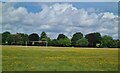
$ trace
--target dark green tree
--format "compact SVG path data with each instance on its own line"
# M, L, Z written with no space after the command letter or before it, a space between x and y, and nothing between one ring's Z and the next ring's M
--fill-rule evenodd
M94 33L90 33L86 35L85 36L86 39L88 39L89 45L91 47L96 47L97 44L101 44L101 34L98 32Z
M34 45L38 46L40 44L37 42L33 42L35 41L39 41L39 35L37 33L33 33L29 35L28 38L29 42L28 45Z
M2 35L2 44L8 44L8 37L12 34L10 32L6 31L7 32L3 32Z
M63 34L59 34L57 38L57 40L63 39L68 37L67 36Z
M0 33L0 45L2 45L2 33Z
M37 33L33 33L28 36L29 41L39 41L39 35Z
M118 48L118 41L117 40L113 40L112 48L113 47L114 48Z
M71 40L71 42L72 46L76 46L76 42L80 39L83 38L83 34L80 32L76 32L78 33L73 34L73 36Z
M118 40L118 46L120 49L120 40Z

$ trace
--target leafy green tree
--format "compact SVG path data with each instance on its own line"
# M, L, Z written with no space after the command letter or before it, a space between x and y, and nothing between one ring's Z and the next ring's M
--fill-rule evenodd
M42 32L41 35L40 40L45 41L47 41L47 37L48 38L46 33L44 32Z
M28 34L21 34L22 39L23 43L21 44L25 45L26 43L27 40L28 42Z
M67 36L63 34L59 34L57 38L58 42L58 46L65 46L63 47L67 46L70 46L71 45L71 41Z
M8 39L7 39L9 35L10 37L11 33L7 31L5 32L3 32L2 35L2 44L7 44L8 43Z
M80 39L76 42L76 46L80 46L83 47L88 46L89 43L87 39L86 38L82 38Z
M57 38L57 40L63 39L68 37L63 34L59 34Z
M14 40L14 36L12 34L10 35L6 38L7 42L8 45L12 45L12 44Z
M56 39L54 39L50 41L49 44L51 46L58 46L58 40Z
M78 33L73 34L73 36L71 40L71 44L74 46L76 46L76 42L80 39L83 38L83 34L80 32L76 32Z
M118 46L120 49L120 40L118 40Z
M58 41L59 46L68 47L66 46L71 46L71 40L68 38L64 38L59 40Z
M40 44L44 46L47 44L50 45L50 43L51 39L47 36L46 32L42 32L41 35L40 40L42 41L44 41ZM47 42L43 42L45 41L47 41Z
M26 43L27 40L28 42L28 35L23 33L17 33L15 34L11 34L11 36L7 38L11 38L11 44L16 45L25 45Z
M2 45L2 33L0 33L0 45Z
M91 47L96 47L97 44L101 44L101 34L98 32L94 33L90 33L86 35L85 36L86 39L88 39L89 45Z
M110 47L117 48L118 48L118 41L117 40L113 40L112 46Z
M28 42L28 35L23 33L18 33L15 35L17 40L16 40L18 45L25 45L26 43L27 40Z
M47 43L49 47L51 41L50 37L47 37Z
M102 46L105 47L112 47L113 43L113 38L110 36L106 35L102 37Z
M16 33L14 36L14 40L16 45L22 45L23 42L22 41L21 33Z

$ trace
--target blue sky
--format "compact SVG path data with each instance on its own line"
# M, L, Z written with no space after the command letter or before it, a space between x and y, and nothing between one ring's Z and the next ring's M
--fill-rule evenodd
M18 3L14 5L16 9L17 8L18 8L22 6L23 7L28 8L26 9L30 12L34 12L35 13L41 11L43 9L41 7L36 5L36 3L30 3L32 2L29 3L21 2L19 3Z
M116 2L7 2L2 4L2 14L3 18L2 25L2 31L9 31L12 33L17 33L17 32L30 34L32 33L36 33L40 34L43 30L44 31L48 34L48 36L52 38L56 38L59 33L62 33L66 35L70 38L76 32L81 32L85 35L92 32L100 32L102 36L105 35L109 35L116 39L118 38L118 20L117 22L118 14L118 3Z
M64 2L69 2L67 1L72 2L119 2L119 0L66 0L68 1L64 0L0 0L0 1L5 2L61 2L59 1Z
M98 13L103 12L113 12L114 14L118 14L118 2L58 2L61 3L69 3L73 5L74 7L79 8L77 9L83 8L87 9L92 8L98 9ZM27 8L28 11L31 12L36 12L34 13L41 11L42 10L41 6L37 6L36 3L37 2L25 2L27 3L23 2L19 2L14 5L16 7L14 8L22 7L20 6ZM45 3L47 4L53 4L57 2L52 2L50 3ZM42 2L44 3L46 2Z

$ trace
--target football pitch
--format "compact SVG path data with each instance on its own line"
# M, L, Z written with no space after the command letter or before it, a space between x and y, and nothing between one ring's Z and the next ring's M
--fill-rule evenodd
M118 69L118 49L114 48L82 48L64 47L49 47L31 46L27 46L29 47L23 46L2 46L2 70L5 71L117 71Z

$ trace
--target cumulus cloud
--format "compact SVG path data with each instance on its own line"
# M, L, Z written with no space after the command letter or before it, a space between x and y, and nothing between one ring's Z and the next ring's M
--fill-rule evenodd
M103 35L110 35L114 37L115 38L119 37L118 36L118 16L113 14L113 13L108 12L102 13L97 14L95 9L94 8L90 9L83 9L85 8L78 9L71 4L67 3L63 3L59 4L60 3L56 3L51 5L46 5L42 6L42 11L36 13L28 12L26 8L22 7L14 8L14 6L10 6L5 9L3 13L3 23L2 21L3 27L3 31L7 31L6 30L13 32L11 33L21 32L30 33L35 32L39 34L43 31L46 31L48 35L52 38L57 38L55 37L59 34L57 33L63 33L70 37L71 37L73 33L77 32L81 32L85 34L84 35L89 33L92 32L99 32ZM2 6L4 6L3 8L6 6L4 5Z

